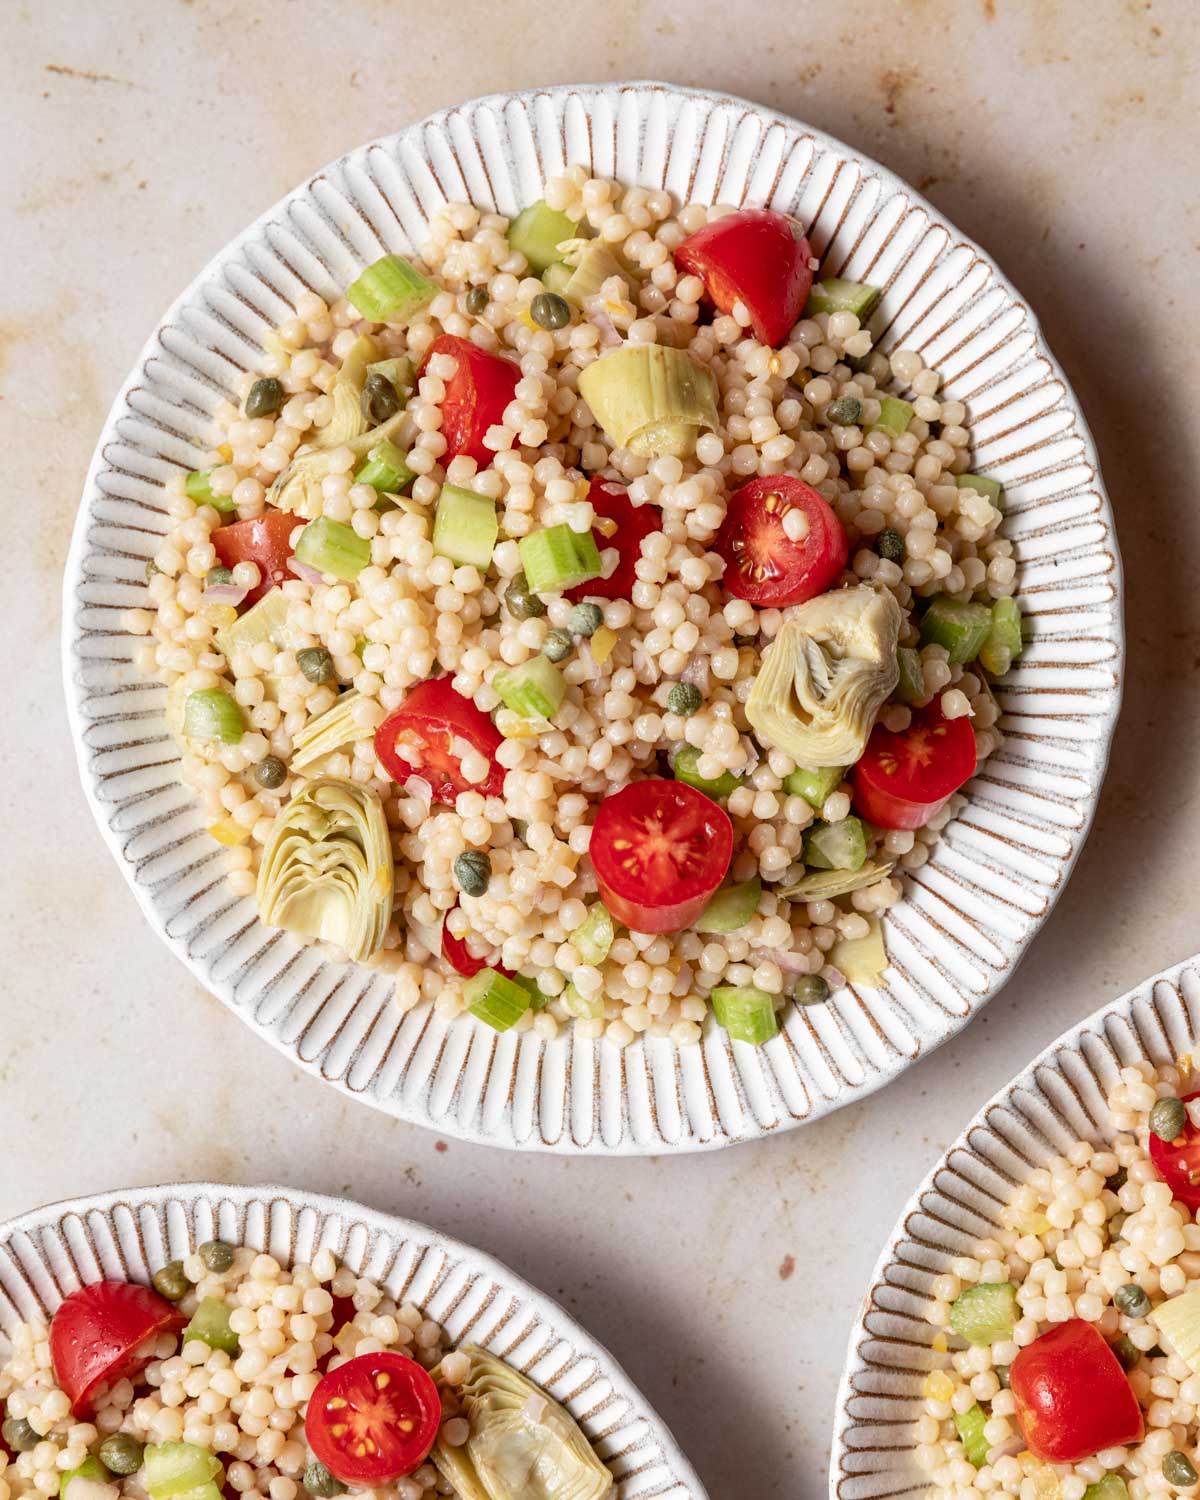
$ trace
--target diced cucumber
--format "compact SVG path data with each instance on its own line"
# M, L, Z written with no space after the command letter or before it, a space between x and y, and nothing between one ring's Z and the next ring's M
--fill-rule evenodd
M167 1500L223 1478L223 1466L214 1454L191 1443L170 1441L146 1446L143 1456L143 1476L145 1487L154 1500Z
M870 930L864 938L838 938L829 954L829 962L844 975L848 982L873 987L878 985L887 967L887 956L879 921L875 918L867 918Z
M369 563L371 547L368 539L361 537L348 525L320 516L305 526L295 547L294 554L297 561L346 582L352 582Z
M558 668L543 655L538 655L519 665L497 675L491 684L506 706L514 712L526 718L551 719L561 706L566 693L566 682Z
M591 532L577 533L565 523L534 532L520 539L518 544L521 561L529 589L534 593L559 592L601 576L602 569L601 559Z
M714 896L694 924L694 930L701 933L725 933L734 931L746 925L754 915L761 898L762 888L760 879L756 877L746 882L720 890Z
M562 295L573 274L571 268L562 261L556 261L545 269L541 277L542 282L548 291Z
M564 214L549 207L544 200L538 200L521 211L510 223L507 234L509 242L513 249L524 255L534 275L540 276L551 264L561 260L557 247L560 242L576 237L579 225Z
M1117 1474L1110 1472L1100 1480L1090 1485L1085 1489L1082 1500L1129 1500L1129 1492L1125 1481Z
M188 472L185 479L185 494L198 505L207 505L224 514L230 513L237 507L231 495L219 496L214 493L211 487L211 479L216 466L207 469Z
M436 508L432 542L434 552L460 564L472 565L485 572L490 565L499 529L499 524L495 502L490 498L450 484L444 484Z
M816 769L798 768L785 778L784 789L790 795L798 795L819 810L841 783L848 767L830 767Z
M966 1288L955 1300L950 1309L950 1324L953 1330L971 1344L982 1347L1010 1338L1019 1315L1016 1288L1008 1283L982 1283Z
M183 735L189 739L235 744L239 743L246 731L242 708L231 695L219 689L205 689L189 693L184 704Z
M807 867L824 870L857 870L864 864L867 854L867 845L864 827L860 819L854 815L836 822L815 824L806 832L804 842L804 861Z
M992 633L993 620L991 608L984 604L959 601L940 594L931 601L921 621L920 634L922 644L938 644L947 650L949 663L966 664L974 661Z
M373 448L355 474L355 482L369 485L381 493L399 494L415 477L414 471L408 468L405 454L388 439L384 439Z
M182 1341L200 1340L213 1349L218 1349L232 1355L238 1351L238 1338L229 1325L231 1308L219 1299L209 1297L201 1300L188 1324L183 1331Z
M878 302L881 295L880 288L839 278L827 278L812 285L804 314L810 317L818 313L829 314L844 311L853 312L861 321L869 316Z
M698 775L695 768L702 752L696 747L684 744L675 751L672 764L674 778L698 789L715 800L727 797L741 785L743 778L726 771L716 780L708 780Z
M778 1024L771 994L752 986L720 986L713 990L710 997L717 1022L724 1028L731 1038L757 1046L769 1040L778 1033Z
M956 481L957 487L970 489L982 495L997 509L1003 513L1006 509L1003 483L993 478L972 474L957 475Z
M908 647L897 647L897 659L899 674L898 683L893 695L899 702L910 705L924 704L928 697L925 687L923 666L919 650Z
M989 1444L984 1435L984 1429L989 1417L977 1403L964 1413L954 1412L953 1419L959 1438L963 1443L967 1459L977 1469L985 1465Z
M347 289L346 297L363 317L374 322L406 322L431 301L437 293L438 287L401 256L393 254L384 256L366 269Z
M611 915L601 902L597 901L588 911L585 921L570 934L570 940L586 965L599 965L606 958L615 938L615 925Z
M568 983L559 998L567 1012L573 1018L587 1020L602 1020L604 1016L604 1000L602 991L589 998L582 995L573 983Z
M97 1456L89 1454L79 1466L62 1473L59 1484L59 1496L65 1498L69 1482L76 1477L106 1483L111 1481L113 1476Z
M913 407L907 402L899 398L885 397L880 400L880 416L871 426L870 431L881 431L894 438L901 436L906 432L913 416Z
M486 968L463 985L463 997L470 1013L500 1033L509 1030L530 1007L531 995L524 986L490 968Z
M521 987L529 996L530 1006L535 1012L543 1010L549 1003L549 997L542 992L534 980L518 973L513 976L513 983Z

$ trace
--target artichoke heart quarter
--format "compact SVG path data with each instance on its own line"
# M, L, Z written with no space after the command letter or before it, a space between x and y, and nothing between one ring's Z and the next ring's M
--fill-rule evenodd
M860 759L880 707L898 682L897 645L903 615L892 593L864 585L821 595L798 607L785 622L773 643L767 648L746 706L746 716L761 741L784 751L800 765L816 768L848 765Z
M702 430L716 429L716 382L711 370L680 350L660 344L624 345L598 358L580 372L578 387L598 423L614 443L641 457L686 456L694 452L696 438Z
M464 1345L459 1352L471 1359L471 1373L457 1392L462 1414L469 1422L469 1436L461 1447L452 1447L439 1438L430 1457L463 1500L609 1500L615 1493L615 1479L597 1456L580 1428L565 1408L508 1365L476 1346Z
M367 959L380 948L392 912L394 871L389 836L382 806L375 796L354 782L333 778L318 778L306 785L281 812L264 847L255 896L262 920L306 938L335 944L357 962Z

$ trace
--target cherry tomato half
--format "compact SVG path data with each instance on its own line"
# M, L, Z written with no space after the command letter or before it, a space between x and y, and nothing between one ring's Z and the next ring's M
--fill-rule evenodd
M637 578L635 567L641 556L641 545L646 536L662 530L662 510L649 504L634 506L624 487L598 477L592 477L588 496L598 520L611 523L616 529L593 527L592 535L598 551L616 548L620 555L617 567L609 577L591 580L566 591L566 597L574 602L588 598L629 599Z
M603 903L617 920L638 933L674 932L687 927L698 917L726 874L733 852L733 825L724 809L698 789L675 780L649 779L631 784L602 802L593 827L589 851Z
M877 724L853 773L855 807L869 821L885 828L914 830L927 824L945 804L949 797L974 774L977 762L975 739L969 716L947 721L936 702L914 711L909 729L896 733Z
M443 920L441 939L442 954L457 973L466 978L472 978L485 967L492 967L510 979L515 974L499 963L489 965L487 959L474 957L468 949L466 939L455 937Z
M1161 1179L1170 1187L1175 1198L1194 1212L1200 1205L1200 1132L1187 1116L1181 1135L1171 1142L1164 1141L1151 1130L1149 1137L1149 1153L1155 1169ZM1181 1098L1184 1105L1200 1097L1200 1093L1194 1092Z
M1071 1319L1054 1327L1019 1351L1010 1368L1010 1386L1016 1405L1017 1420L1028 1447L1035 1456L1049 1463L1071 1464L1105 1449L1140 1441L1144 1431L1141 1408L1117 1357L1094 1326L1081 1319Z
M442 335L431 345L421 366L422 375L430 358L437 354L449 355L457 361L457 371L445 383L441 431L447 443L443 464L462 453L473 457L481 468L489 466L496 455L482 443L489 428L502 422L504 410L513 399L521 373L516 363L481 349L471 341L454 335Z
M713 220L683 242L675 252L675 261L682 269L703 279L709 300L723 313L729 313L740 300L749 312L754 335L759 342L774 347L784 341L802 313L812 285L812 247L792 220L780 212L762 209L744 209Z
M458 794L473 789L487 796L502 794L505 771L493 757L503 738L490 720L473 702L453 689L449 676L425 681L411 690L402 705L386 718L375 733L375 753L390 777L401 785L414 774L430 782L435 800L452 805ZM463 775L460 755L452 748L455 739L464 741L488 760L489 772L482 782L471 782ZM412 736L420 746L421 766L410 764L397 747L399 737Z
M378 1487L413 1472L422 1463L435 1442L441 1419L441 1401L433 1378L415 1361L399 1353L385 1351L352 1358L323 1376L309 1400L305 1418L306 1437L314 1455L342 1482L355 1487Z
M727 563L722 583L726 591L759 607L781 608L801 603L830 589L845 568L848 556L848 541L839 519L827 501L814 489L790 475L754 478L733 493L714 546ZM788 515L799 517L800 539L790 537Z
M262 578L261 582L245 596L243 609L257 602L273 586L291 577L287 570L287 564L293 553L291 534L304 524L302 519L291 513L269 508L262 516L220 527L210 534L220 565L231 568L243 561L252 561L258 565Z
M127 1282L103 1281L83 1287L66 1298L52 1317L49 1338L52 1363L58 1384L71 1400L73 1413L78 1417L90 1415L93 1398L100 1388L135 1375L150 1360L152 1351L142 1347L162 1330L180 1328L186 1321L174 1306L149 1288Z

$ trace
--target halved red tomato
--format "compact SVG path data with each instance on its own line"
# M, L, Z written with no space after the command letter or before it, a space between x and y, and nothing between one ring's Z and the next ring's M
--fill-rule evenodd
M443 920L441 939L442 954L458 974L466 978L471 978L489 966L485 958L475 958L468 949L466 939L455 937ZM499 973L511 978L515 973L499 963L490 966L496 968Z
M516 363L481 349L470 340L447 334L436 339L427 352L419 373L423 374L430 358L436 354L450 355L457 361L456 373L445 382L446 391L442 406L442 434L447 442L444 463L461 454L470 455L482 469L490 465L496 454L482 443L490 427L501 423L505 409L512 400L522 373Z
M1057 1325L1019 1351L1010 1368L1010 1388L1015 1401L1018 1424L1032 1454L1048 1463L1071 1464L1104 1450L1140 1441L1144 1423L1139 1403L1116 1355L1093 1325L1077 1317Z
M439 1392L431 1376L415 1360L395 1352L385 1351L352 1358L323 1376L309 1400L305 1418L305 1434L314 1455L341 1482L356 1487L378 1487L413 1472L425 1460L437 1436L442 1414Z
M302 519L291 513L269 508L262 516L217 528L210 536L221 565L232 568L242 561L251 561L257 564L262 576L260 584L247 594L242 607L247 608L259 600L271 587L289 579L287 564L293 553L290 539L293 532L304 524Z
M90 1415L93 1398L100 1388L137 1374L152 1355L143 1346L162 1330L181 1328L186 1321L173 1305L147 1287L125 1282L103 1281L83 1287L66 1298L52 1317L49 1338L52 1363L58 1384L71 1400L72 1411L78 1418Z
M813 278L811 246L794 221L779 212L762 209L744 209L713 220L683 242L674 253L678 267L703 279L709 300L723 313L729 313L739 299L749 311L753 333L760 343L772 346L782 344L799 318L807 301Z
M726 874L733 852L733 829L728 815L722 807L693 786L673 780L649 779L631 784L602 802L591 832L590 854L602 901L616 919L636 932L655 933L678 931L689 926L699 916Z
M458 794L473 789L486 796L502 794L505 771L493 757L503 739L488 716L452 687L449 676L425 681L412 689L401 706L385 719L375 734L375 753L390 777L401 785L414 774L430 782L435 800L452 805ZM461 756L454 748L454 740L463 741L489 760L489 772L482 782L470 782L462 773ZM412 736L420 746L421 764L419 768L407 761L397 747L399 737Z
M729 592L759 607L781 608L807 601L831 588L847 565L848 542L840 521L828 502L812 487L789 475L753 478L733 493L714 546L727 564L721 585ZM788 534L788 526L801 532L798 540ZM797 517L799 526L785 521L789 515Z
M885 828L913 830L925 826L975 771L977 762L975 739L969 716L947 720L936 701L913 712L909 728L896 734L877 724L853 773L855 806L868 821Z
M1193 1211L1200 1208L1200 1132L1187 1116L1181 1135L1171 1142L1163 1140L1151 1130L1149 1137L1149 1153L1155 1169L1161 1179L1170 1187L1175 1198ZM1194 1092L1182 1098L1184 1105L1200 1098L1200 1092Z
M662 530L662 514L660 508L647 504L635 507L624 487L598 477L592 477L588 496L598 520L610 524L592 527L592 536L599 552L616 547L620 555L617 567L609 577L591 580L566 591L566 597L573 602L589 598L629 599L637 577L635 569L641 554L641 544L645 537Z

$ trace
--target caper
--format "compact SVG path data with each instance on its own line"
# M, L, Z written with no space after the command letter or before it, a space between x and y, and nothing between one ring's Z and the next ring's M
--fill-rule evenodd
M542 653L550 661L556 663L565 659L571 652L573 648L573 640L570 634L564 630L556 629L548 632L543 644Z
M396 414L401 408L400 397L394 384L383 373L376 371L367 375L364 382L361 398L363 414L371 424L376 425L383 423Z
M1159 1099L1151 1110L1149 1117L1149 1128L1161 1140L1169 1142L1174 1140L1182 1134L1186 1123L1186 1111L1182 1102L1176 1097Z
M573 634L583 637L591 637L603 623L603 611L599 605L591 602L581 602L574 606L568 619L568 628Z
M333 660L329 651L322 647L305 648L297 653L297 664L302 674L311 682L319 684L330 682L336 676Z
M1132 1318L1143 1318L1149 1313L1151 1306L1150 1299L1142 1287L1136 1281L1120 1286L1113 1294L1113 1302L1119 1311Z
M875 544L875 549L880 558L893 563L900 564L906 559L906 545L905 540L901 533L891 528L886 528L876 535Z
M152 1276L152 1285L159 1295L171 1302L177 1302L189 1291L191 1284L185 1274L182 1261L175 1260L162 1267Z
M206 576L206 585L211 586L226 585L232 583L233 577L231 568L218 566L209 570Z
M345 1492L348 1487L339 1480L320 1461L313 1461L304 1469L303 1486L310 1495L326 1500Z
M461 890L467 895L482 896L488 888L492 872L490 860L486 852L475 850L461 852L454 860L453 869L454 876Z
M1133 1369L1141 1359L1142 1353L1128 1336L1123 1335L1112 1343L1113 1351L1124 1370L1128 1371Z
M9 1418L3 1422L1 1432L5 1443L13 1452L27 1452L36 1447L41 1440L40 1436L25 1418Z
M809 1006L823 1003L829 998L830 988L824 977L818 974L810 974L798 978L792 992L794 1001L801 1006Z
M530 590L525 573L520 571L511 580L504 594L504 603L510 614L517 619L526 619L542 617L546 612L546 606L536 593Z
M862 404L857 398L850 396L844 396L828 404L825 412L826 418L831 424L843 426L851 426L858 423L862 414Z
M477 317L483 314L487 307L490 299L487 288L483 286L473 286L466 295L465 304L467 313Z
M256 765L253 771L254 778L261 786L267 789L275 789L281 786L286 779L287 771L283 761L276 756L270 755Z
M104 1439L97 1451L99 1459L114 1475L129 1475L135 1473L141 1467L143 1454L143 1444L130 1434L123 1432L116 1432Z
M1105 1187L1115 1194L1125 1185L1128 1179L1128 1174L1126 1168L1120 1167L1116 1172L1109 1177L1105 1179Z
M703 700L701 692L694 684L681 682L673 685L669 691L667 706L670 712L681 717L689 717L700 709Z
M208 1270L218 1274L226 1272L232 1267L234 1259L234 1247L220 1239L201 1244L198 1248L197 1253Z
M571 314L570 306L562 296L556 293L546 292L535 295L530 306L530 316L540 327L550 330L556 330L564 327L570 322Z
M1110 1244L1122 1237L1124 1226L1129 1216L1124 1210L1118 1210L1108 1221L1106 1226Z
M1172 1486L1187 1487L1194 1485L1198 1478L1197 1470L1185 1454L1177 1449L1165 1455L1162 1464L1162 1472L1164 1477Z
M245 401L244 408L245 415L250 418L257 418L271 416L278 412L288 397L281 382L273 377L264 377L255 381L251 387Z
M1010 1389L1010 1365L998 1365L994 1367L993 1372L996 1376L1002 1389Z

